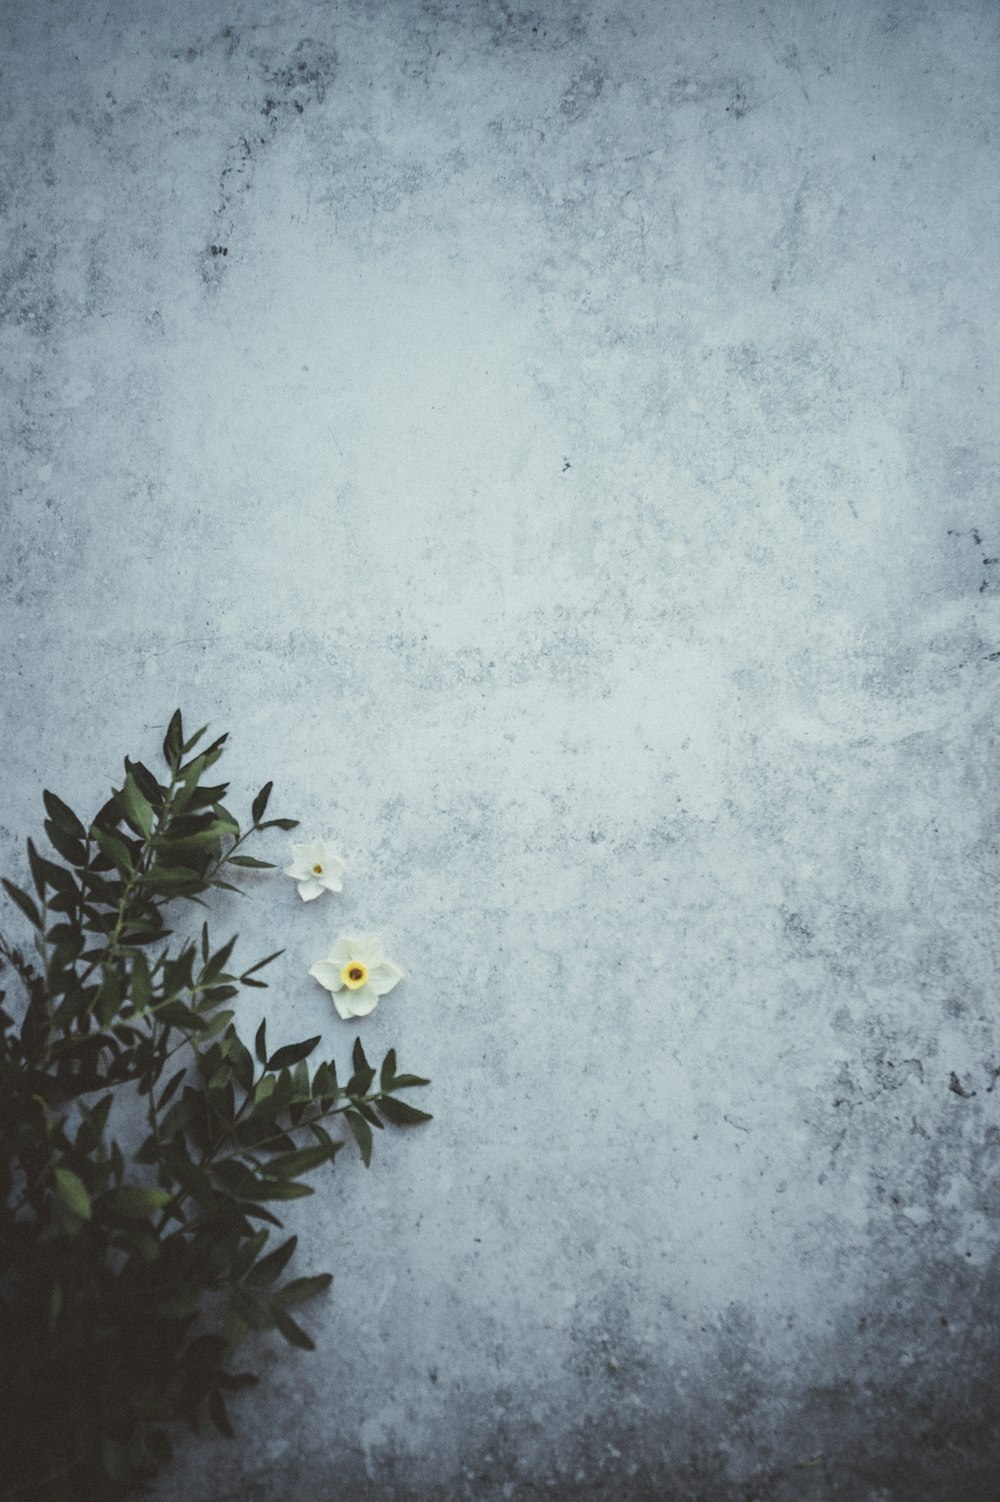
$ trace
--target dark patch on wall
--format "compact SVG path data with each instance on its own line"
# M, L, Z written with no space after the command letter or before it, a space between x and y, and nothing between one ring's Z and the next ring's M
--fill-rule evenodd
M58 312L58 304L53 281L56 263L56 248L50 244L27 247L0 270L0 322L14 322L40 338L51 334Z
M303 38L289 54L276 61L273 56L252 48L261 76L255 112L229 148L220 174L218 206L214 214L216 225L201 255L201 279L209 293L217 290L230 259L238 256L238 225L245 199L252 193L256 170L281 128L305 115L311 106L322 105L337 74L338 62L336 49L311 38ZM226 59L235 56L240 37L229 27L220 35L226 46ZM189 49L195 57L200 55L196 49Z

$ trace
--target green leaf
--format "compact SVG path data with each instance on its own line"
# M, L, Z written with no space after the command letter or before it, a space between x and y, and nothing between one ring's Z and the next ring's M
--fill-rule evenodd
M79 898L80 890L76 879L70 871L36 853L34 863L41 878L46 886L51 887L62 896L69 897L75 905ZM99 877L88 872L87 885L92 887L98 895L103 884Z
M255 1285L267 1285L275 1281L284 1269L294 1253L297 1243L297 1236L293 1236L280 1247L260 1259L248 1274L248 1280Z
M142 1219L163 1209L171 1202L173 1196L170 1191L162 1188L135 1186L123 1186L116 1191L110 1202L110 1211L115 1218L128 1219Z
M250 1329L261 1331L271 1329L274 1323L270 1303L267 1297L245 1286L240 1286L232 1289L230 1293L230 1305L239 1317Z
M187 1065L180 1068L170 1079L164 1089L157 1104L156 1110L163 1110L176 1091L187 1074Z
M357 1037L354 1044L352 1058L353 1068L356 1073L366 1070L370 1067L364 1053L360 1038L361 1037Z
M228 1084L233 1076L233 1071L230 1065L226 1063L213 1073L208 1082L208 1089L210 1092L221 1089Z
M298 1304L311 1300L327 1290L333 1281L332 1275L328 1273L318 1275L301 1277L289 1282L272 1295L272 1308L276 1305L284 1308L293 1307Z
M315 1072L312 1083L312 1093L314 1099L332 1101L336 1091L336 1079L329 1062L324 1061L318 1067Z
M36 851L30 836L26 841L27 850L31 872L37 895L44 901L45 891L45 880L41 860Z
M253 1084L254 1068L253 1059L251 1055L234 1031L229 1055L229 1059L235 1077L241 1088L245 1091L251 1091Z
M355 1110L347 1110L345 1115L360 1150L363 1162L366 1167L370 1166L373 1143L371 1128L366 1120Z
M388 1096L378 1100L377 1109L388 1121L401 1125L408 1125L415 1124L433 1119L431 1115L412 1106L407 1103L392 1096Z
M195 957L195 947L193 943L187 943L184 947L179 956L166 960L163 970L163 989L165 997L177 996L181 991L192 988L193 983L193 969Z
M44 826L47 837L55 850L74 867L81 868L86 865L87 858L84 844L61 829L51 820L46 820Z
M171 718L163 744L163 755L172 772L176 772L184 749L183 727L181 713L178 708Z
M157 780L143 763L132 760L126 756L124 762L126 772L131 774L140 790L153 808L158 810L162 808L164 799L167 791Z
M5 877L0 879L5 890L18 907L36 929L42 929L42 920L34 901L29 896Z
M369 1124L382 1131L384 1125L376 1114L371 1105L366 1102L361 1100L356 1100L356 1108Z
M227 1350L230 1354L234 1353L247 1334L248 1327L231 1308L226 1311L223 1328L226 1341Z
M127 847L119 838L106 832L95 824L92 826L91 833L103 853L122 875L132 875L134 868L132 857Z
M274 1094L276 1086L275 1076L269 1075L264 1075L257 1081L254 1091L254 1103L255 1107L261 1104Z
M223 975L218 978L218 982L205 989L204 994L203 1006L210 1007L232 998L238 995L238 988L230 983L227 976Z
M140 1011L144 1010L152 1004L153 995L149 967L144 955L140 952L135 954L132 961L131 976L132 998L135 1008Z
M254 1200L263 1202L291 1200L306 1197L313 1194L314 1190L311 1186L296 1182L287 1182L279 1179L269 1180L263 1182L255 1191L253 1195Z
M403 1088L420 1087L429 1085L432 1082L428 1079L409 1074L395 1075L391 1088L395 1091Z
M124 985L123 980L117 969L108 968L103 971L101 982L94 1003L94 1012L101 1027L107 1027L118 1011L124 998Z
M244 855L226 856L225 864L254 869L276 869L276 863L264 861L256 858Z
M203 986L210 985L215 979L221 975L237 943L238 935L234 935L229 941L213 954L205 966L200 981Z
M265 1229L261 1229L253 1235L245 1238L232 1260L230 1270L230 1276L237 1282L241 1281L252 1269L269 1237L269 1232Z
M345 1090L348 1096L355 1098L367 1094L374 1080L375 1072L372 1068L368 1067L353 1075L346 1085Z
M120 793L120 799L129 822L144 838L151 836L154 810L140 789L132 773L127 771L125 781Z
M277 1071L295 1064L305 1059L310 1055L321 1040L321 1035L317 1035L312 1038L296 1044L287 1045L278 1049L268 1060L266 1066L268 1070Z
M80 1178L70 1169L56 1167L55 1172L56 1188L60 1198L67 1209L82 1220L90 1220L92 1216L92 1208L89 1194Z
M229 787L228 783L216 785L205 785L195 789L185 796L184 803L185 810L190 814L197 810L211 808L215 806L226 794Z
M198 1032L203 1026L203 1020L198 1014L180 1000L175 998L162 1005L158 1004L154 1010L158 1020L172 1027L183 1028L192 1028Z
M253 801L252 808L252 821L255 826L259 824L267 805L274 784L270 781L264 785Z
M45 789L43 796L45 807L53 824L67 835L81 841L86 839L86 829L73 810L54 794Z
M164 853L182 852L203 849L217 844L224 838L232 835L237 832L233 825L226 820L215 818L193 828L184 828L188 821L177 820L171 827L170 837L157 841L157 848Z
M322 1146L298 1148L293 1152L272 1158L267 1165L267 1172L270 1176L283 1179L296 1177L300 1173L306 1172L326 1162L328 1158L327 1150Z
M143 889L148 892L169 894L190 887L202 890L206 884L202 875L197 871L189 867L179 866L164 866L158 864L142 875L141 882Z
M208 729L208 724L204 725L183 743L182 754L187 755L201 739Z
M280 1307L274 1307L273 1312L274 1324L287 1341L295 1347L308 1351L315 1351L315 1344L303 1329Z
M272 953L250 967L240 976L240 980L245 982L248 978L273 961L286 951L281 950Z
M266 1019L263 1019L256 1033L254 1046L256 1056L259 1062L266 1067L267 1062L266 1043Z
M332 1166L337 1153L344 1147L343 1141L334 1141L323 1127L316 1123L310 1123L309 1128L316 1139L326 1150L328 1158Z
M392 1089L392 1082L395 1076L396 1064L396 1053L394 1049L390 1049L385 1056L380 1072L380 1087L383 1091Z
M285 831L289 831L299 827L299 821L285 818L280 818L263 822L258 826L260 830L276 827Z

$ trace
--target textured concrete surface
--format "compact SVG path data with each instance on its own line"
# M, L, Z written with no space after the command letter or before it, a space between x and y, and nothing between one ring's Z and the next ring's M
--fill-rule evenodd
M172 708L234 735L227 770L245 797L273 775L277 805L338 846L349 865L343 896L303 908L288 881L250 880L251 901L218 911L251 957L288 945L266 1005L275 1039L321 1030L346 1059L354 1034L305 971L341 931L372 926L409 977L359 1028L366 1045L433 1077L431 1128L382 1140L370 1174L345 1158L300 1215L301 1269L335 1272L332 1294L308 1312L319 1353L260 1352L265 1385L238 1407L239 1441L196 1441L157 1489L162 1502L578 1497L718 1502L978 1502L998 1495L1000 1050L995 991L998 849L996 722L1000 617L997 289L998 13L994 0L663 3L320 3L5 0L0 59L0 380L2 384L4 752L3 867L17 867L45 785L94 810L126 752L152 758Z

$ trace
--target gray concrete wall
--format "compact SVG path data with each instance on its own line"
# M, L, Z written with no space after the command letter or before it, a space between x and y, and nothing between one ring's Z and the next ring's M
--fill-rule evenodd
M331 840L350 863L343 897L304 907L286 880L248 879L250 901L219 908L247 958L288 947L265 1004L274 1040L317 1032L346 1059L354 1035L305 971L343 930L374 927L409 977L358 1029L373 1056L394 1043L405 1066L433 1076L431 1128L381 1141L370 1174L346 1155L299 1215L302 1270L333 1270L332 1294L308 1312L319 1353L260 1352L265 1384L237 1406L240 1440L196 1442L156 1491L162 1502L571 1497L759 1502L978 1502L997 1493L999 1100L995 989L998 843L996 724L1000 614L997 409L997 6L990 0L817 3L426 3L6 1L0 60L0 367L3 465L4 869L17 868L47 785L93 812L127 752L152 758L172 708L234 735L227 770L243 796L274 776L278 808Z

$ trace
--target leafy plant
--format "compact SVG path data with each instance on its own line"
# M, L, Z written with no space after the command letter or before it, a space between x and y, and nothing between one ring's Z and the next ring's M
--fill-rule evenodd
M236 938L214 948L205 922L199 938L174 938L165 921L182 900L199 905L213 888L237 891L220 873L270 865L242 851L252 833L296 827L296 820L265 818L272 783L257 793L245 833L223 802L229 785L206 783L227 736L198 751L207 727L186 739L178 710L163 741L166 781L126 757L124 780L88 825L52 792L45 791L46 833L57 860L26 844L35 895L3 879L6 892L36 931L37 962L0 937L0 966L19 982L19 1005L0 992L0 1016L0 1371L0 1496L68 1502L104 1502L142 1486L170 1456L172 1420L185 1419L195 1428L205 1412L222 1433L232 1434L225 1396L258 1380L230 1364L247 1332L276 1329L294 1346L310 1351L314 1344L291 1311L327 1288L330 1274L285 1278L297 1237L271 1242L282 1223L272 1207L313 1193L303 1176L335 1160L345 1143L327 1130L341 1116L368 1166L375 1128L431 1119L395 1093L428 1081L398 1072L390 1049L377 1077L357 1039L349 1078L341 1086L334 1059L308 1067L320 1036L270 1050L262 1021L250 1050L240 1038L231 1003L241 987L264 987L260 972L278 956L272 953L237 974L231 964Z

